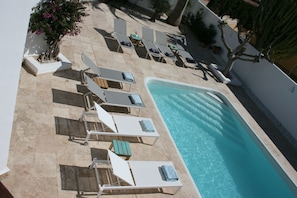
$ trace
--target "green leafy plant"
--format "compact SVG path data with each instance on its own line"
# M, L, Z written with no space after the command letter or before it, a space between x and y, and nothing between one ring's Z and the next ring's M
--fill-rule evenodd
M157 19L160 18L161 14L163 13L167 13L170 9L171 7L168 0L150 0L150 5L154 10L155 11L150 20L150 21L154 22L156 18Z
M217 33L213 24L211 24L208 26L204 23L202 15L203 14L203 10L198 10L196 14L197 15L192 15L188 16L188 19L185 19L188 21L190 29L192 30L197 37L198 40L206 45L210 45L214 43L215 43L214 37L216 36L216 32Z
M39 56L38 60L42 62L48 61L52 61L56 60L59 53L59 46L62 38L67 34L73 36L80 34L80 28L78 25L78 23L82 22L82 17L88 16L85 12L86 7L78 0L43 0L32 8L32 12L30 18L29 27L29 31L38 35L44 33L44 38L47 44L47 48L44 53Z

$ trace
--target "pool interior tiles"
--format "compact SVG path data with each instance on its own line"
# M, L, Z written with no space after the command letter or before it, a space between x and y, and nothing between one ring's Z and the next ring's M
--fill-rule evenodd
M249 135L252 134L251 130L242 119L231 111L235 112L231 104L221 97L225 102L219 101L212 96L207 94L207 90L200 88L189 87L176 83L159 80L149 80L146 85L150 91L159 110L192 176L203 197L213 197L219 194L223 194L229 197L277 197L281 196L290 197L295 197L290 190L291 183L285 184L289 177L282 178L283 172L278 173L279 168L273 168L278 165L268 156L268 152L262 151L263 147L259 141L255 142ZM297 191L295 186L291 191ZM262 186L261 190L258 186Z

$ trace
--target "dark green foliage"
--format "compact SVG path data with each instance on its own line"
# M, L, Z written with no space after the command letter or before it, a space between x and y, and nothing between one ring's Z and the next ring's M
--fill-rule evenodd
M192 15L188 16L188 21L190 29L192 30L197 37L199 41L205 44L206 45L210 45L214 43L215 43L214 37L215 37L217 32L216 31L213 24L210 24L208 27L204 22L202 17L202 13L204 13L200 10L195 14L197 15Z
M159 14L163 13L167 13L170 9L171 7L168 0L150 0L150 4L151 6L155 11L155 12Z
M240 25L241 25L246 29L251 30L252 28L253 22L253 18L255 15L257 9L258 8L242 0L210 0L208 4L207 5L211 10L219 16L221 17L225 15L229 15L231 17L229 18L238 19Z
M265 54L267 58L273 61L281 61L291 57L297 54L297 11L297 0L285 0L281 1L273 0L262 0L259 9L255 18L253 31L257 39L256 42L256 46L258 50Z
M155 11L150 20L150 21L154 22L156 20L154 19L159 19L162 13L166 13L169 12L169 11L171 7L168 0L150 0L150 4L151 6L154 10Z

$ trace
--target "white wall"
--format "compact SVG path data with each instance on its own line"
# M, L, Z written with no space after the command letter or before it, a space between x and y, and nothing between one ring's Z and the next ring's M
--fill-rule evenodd
M26 39L28 25L31 9L35 3L31 1L17 0L12 1L1 1L0 6L1 10L0 15L1 20L0 24L1 28L0 37L0 47L1 67L0 78L2 82L0 84L1 93L0 108L0 125L1 129L0 146L0 176L8 172L9 168L7 166L9 150L14 114L16 99L18 88L21 65L23 59L24 47Z
M265 107L297 141L297 124L296 120L297 116L297 84L292 80L276 66L266 60L263 60L257 64L250 62L237 60L234 65L233 70L244 84ZM215 15L206 7L197 0L197 6L194 6L191 10L194 14L200 8L204 9L205 22L214 24L217 26L219 18ZM224 33L228 44L229 44L232 49L238 45L237 38L237 34L231 27L226 27ZM219 30L217 28L216 45L222 46L223 52L220 56L214 55L221 63L223 66L227 61L227 52L222 43ZM258 51L250 45L246 49L249 54L258 54Z

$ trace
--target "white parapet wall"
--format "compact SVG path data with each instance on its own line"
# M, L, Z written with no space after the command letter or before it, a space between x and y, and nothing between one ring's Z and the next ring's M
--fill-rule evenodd
M7 166L9 153L10 141L12 130L17 92L18 91L19 79L23 58L25 42L26 42L27 31L31 10L37 1L31 1L15 0L13 1L1 1L1 8L0 17L2 18L1 23L2 30L0 39L1 41L0 53L1 59L1 67L0 78L2 82L0 85L2 91L0 103L0 110L1 108L0 117L1 134L0 141L0 179L9 172L9 167Z

